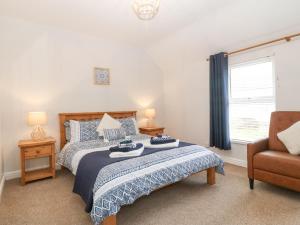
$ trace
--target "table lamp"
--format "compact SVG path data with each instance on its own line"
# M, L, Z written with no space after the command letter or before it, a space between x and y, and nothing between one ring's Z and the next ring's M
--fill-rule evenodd
M155 127L154 120L156 113L155 109L154 108L150 108L145 110L145 115L148 120L148 127Z
M43 128L42 129L42 125L46 125L47 123L47 114L44 112L29 112L28 115L28 119L27 121L29 126L34 126L31 136L33 140L41 140L45 139L46 135L46 134Z

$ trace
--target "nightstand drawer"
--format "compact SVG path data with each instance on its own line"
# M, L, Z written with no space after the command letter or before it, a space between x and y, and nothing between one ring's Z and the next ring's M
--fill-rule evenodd
M24 150L24 154L26 159L41 157L47 156L51 155L52 151L51 153L51 146L36 146L38 147L33 147L27 148Z
M155 136L163 134L163 131L149 131L147 134L151 136Z
M140 133L143 134L149 135L151 136L155 136L160 135L164 133L164 128L162 127L151 127L153 128L141 127L143 128L139 128Z

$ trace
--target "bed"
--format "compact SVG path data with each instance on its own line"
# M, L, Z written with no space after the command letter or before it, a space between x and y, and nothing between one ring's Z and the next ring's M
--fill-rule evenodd
M63 168L67 168L75 175L75 179L73 191L81 196L86 205L85 211L89 213L94 224L97 225L117 225L116 216L122 206L132 204L136 199L149 194L154 191L181 180L189 176L203 171L207 171L207 183L211 185L215 184L215 173L224 174L223 161L218 155L203 147L185 142L181 142L177 148L166 148L162 149L148 148L150 136L138 134L131 137L133 141L144 144L145 148L142 155L138 157L118 158L109 158L109 147L117 144L118 140L106 143L101 140L93 140L75 143L68 143L65 123L71 120L84 121L99 119L103 117L105 113L116 119L136 117L136 111L123 111L121 112L104 112L82 113L59 113L60 133L60 145L62 149L58 155L58 162Z

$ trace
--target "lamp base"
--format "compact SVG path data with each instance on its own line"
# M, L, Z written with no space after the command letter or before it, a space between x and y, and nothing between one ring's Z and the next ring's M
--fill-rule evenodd
M44 140L46 138L46 134L43 128L39 125L35 126L31 134L32 141L33 140Z
M147 127L151 128L155 128L155 123L153 119L148 119Z

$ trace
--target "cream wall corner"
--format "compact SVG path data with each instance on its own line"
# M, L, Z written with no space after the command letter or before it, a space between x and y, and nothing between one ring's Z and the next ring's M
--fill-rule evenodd
M3 141L2 145L4 150L4 171L8 174L18 174L19 166L19 150L17 146L18 140L29 138L31 128L26 125L26 116L29 111L47 111L49 122L45 128L48 134L59 140L58 113L62 112L139 110L138 116L141 126L144 122L142 118L142 110L147 107L154 107L157 111L157 123L163 125L164 112L163 101L163 80L161 70L143 50L126 44L98 38L53 27L41 25L5 17L0 17L0 27L1 31L0 42L0 55L1 59L0 74L4 80L2 109L3 123ZM94 67L110 68L111 76L111 84L107 86L94 85L93 74ZM44 166L46 159L28 163L29 168Z

